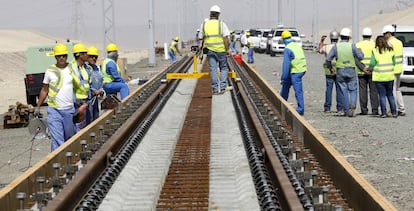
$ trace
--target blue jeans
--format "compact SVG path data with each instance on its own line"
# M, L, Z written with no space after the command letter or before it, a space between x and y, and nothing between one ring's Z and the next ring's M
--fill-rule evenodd
M254 57L253 59L254 49L253 48L249 48L248 50L247 57L247 63L254 63Z
M47 113L48 113L47 119L48 127L51 137L51 151L53 151L54 150L60 146L67 140L75 134L73 119L73 117L75 110L74 108L67 109L63 110L59 110L55 108L51 107L48 107Z
M377 90L379 94L379 99L381 111L381 115L385 115L387 114L386 107L386 98L387 98L389 103L392 115L397 115L397 112L395 100L393 94L393 89L394 81L389 81L387 82L374 82L377 88Z
M227 86L227 77L229 69L228 66L227 60L227 56L225 52L215 52L211 50L209 50L207 54L207 58L209 63L210 69L211 84L213 91L214 92L218 92L225 89ZM220 78L218 75L218 68L220 68Z
M354 68L342 68L344 69L339 69L338 68L336 78L337 76L337 81L343 94L343 108L346 115L349 111L349 109L354 109L356 108L357 98L357 91L358 87L357 76L356 72Z
M302 72L304 73L294 73L290 74L290 78L287 80L283 82L280 94L285 100L288 100L290 87L293 85L294 91L295 91L295 95L297 102L297 106L296 110L300 115L304 115L304 101L302 83L302 78L305 74L307 72Z
M327 75L326 76L326 85L325 98L324 109L325 111L329 111L331 110L332 100L332 95L333 87L335 84L336 96L336 107L337 111L343 111L343 104L342 106L343 99L343 95L338 83L337 84L336 77L337 76Z
M230 45L230 49L232 53L236 53L237 55L239 53L237 49L236 48L236 42L231 42Z
M176 55L172 50L168 50L169 57L170 59L170 63L174 63L172 62L176 61Z
M128 96L129 94L129 89L127 84L123 82L110 82L112 83L107 83L104 85L104 89L107 95L114 94L116 95L119 91L120 92L121 98L121 100Z

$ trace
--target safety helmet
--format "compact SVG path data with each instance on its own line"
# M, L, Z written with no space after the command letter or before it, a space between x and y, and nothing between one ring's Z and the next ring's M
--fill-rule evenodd
M345 36L349 37L351 34L351 30L348 28L343 28L340 33L341 36Z
M179 41L179 37L178 36L174 38L175 41Z
M214 12L221 13L220 8L219 6L215 5L214 5L210 8L210 12Z
M284 30L281 35L282 39L290 38L292 36L290 31L286 30Z
M362 32L362 36L372 36L372 32L371 28L365 27L367 28L363 28Z
M98 56L99 54L98 49L96 47L92 46L87 49L87 54L90 55Z
M82 43L78 43L74 45L72 51L74 54L79 53L85 52L86 54L87 50L86 46Z
M197 32L201 31L199 30L201 29L197 29Z
M246 34L246 36L250 36L251 35L249 31L247 31Z
M66 45L64 44L59 43L55 45L54 50L54 54L55 56L62 55L67 55L68 53L68 49Z
M338 40L339 38L339 33L335 30L334 30L330 32L330 36L329 34L331 40Z
M383 34L389 32L394 32L395 30L395 28L391 25L388 25L384 26L384 27L382 31Z
M116 44L112 43L111 43L107 45L106 50L107 52L118 51L118 48Z

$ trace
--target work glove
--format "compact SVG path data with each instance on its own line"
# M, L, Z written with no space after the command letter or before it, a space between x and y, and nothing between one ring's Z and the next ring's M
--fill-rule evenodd
M40 108L38 107L36 107L36 109L34 113L35 118L36 117L40 117L41 115Z

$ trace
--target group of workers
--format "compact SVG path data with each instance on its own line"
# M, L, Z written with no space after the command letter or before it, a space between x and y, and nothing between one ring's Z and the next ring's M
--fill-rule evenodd
M122 100L129 95L129 88L125 81L121 76L121 70L117 64L118 54L118 48L116 44L108 44L106 48L107 56L104 60L101 68L97 63L99 53L97 48L93 46L88 48L82 43L73 44L72 52L74 59L69 62L67 60L70 53L66 44L59 43L54 46L53 52L56 62L47 69L44 76L43 83L35 113L35 115L39 115L41 106L47 98L48 107L47 110L47 122L51 140L51 150L53 151L60 146L73 135L98 117L100 112L99 107L99 97L112 94L116 95L119 93Z
M402 59L403 47L402 42L393 36L395 31L394 27L390 25L383 26L382 34L377 36L374 42L372 39L372 32L371 28L364 28L362 32L362 40L357 43L350 42L351 36L351 30L348 28L343 28L340 32L332 31L329 36L331 43L325 45L323 42L327 36L322 36L319 46L319 53L323 54L327 57L324 64L326 83L326 87L324 109L325 112L331 112L332 98L332 91L335 84L336 90L336 108L339 115L344 116L354 117L357 104L358 90L361 113L360 111L359 115L368 115L368 95L370 100L371 110L371 115L378 115L383 118L390 116L396 118L399 116L405 116L405 109L400 87L400 76L402 72ZM390 110L387 112L387 99Z

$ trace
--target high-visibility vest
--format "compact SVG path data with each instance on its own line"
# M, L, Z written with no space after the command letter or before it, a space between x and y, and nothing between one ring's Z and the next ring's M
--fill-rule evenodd
M106 66L109 62L114 62L116 65L117 71L119 76L121 76L121 74L120 69L117 63L113 60L109 58L106 58L103 62L102 67L103 83L109 83L113 82L114 79L113 76L107 73Z
M204 46L210 50L216 52L226 52L223 35L223 21L215 19L211 19L203 23L203 32Z
M392 37L389 41L393 48L395 59L394 73L396 74L400 74L402 73L403 63L403 45L401 41L394 37Z
M294 56L294 58L291 62L291 68L290 73L298 73L305 72L307 69L307 65L305 57L303 50L298 44L294 42L290 42L285 48L289 49L293 52Z
M329 44L325 46L325 53L328 54L329 54L329 53L331 50L336 44L337 43L332 43L334 44ZM330 69L328 69L326 62L326 60L323 64L323 67L325 71L325 75L331 75ZM336 61L336 59L334 58L331 62L333 67L334 65L335 67Z
M60 90L63 84L64 79L64 75L62 74L61 73L61 69L56 66L56 64L53 64L46 70L56 75L57 79L57 80L49 83L48 96L48 102L47 100L48 106L55 108L58 108L59 106L57 103L56 98L57 94ZM68 65L67 68L69 69L70 73L73 78L76 78L76 76L72 69L70 65ZM74 91L77 84L74 83Z
M175 55L177 52L176 47L175 46L179 43L177 41L173 40L170 44L169 49L174 52Z
M373 54L377 63L373 69L372 76L372 81L377 82L385 82L394 80L394 67L393 60L394 52L392 51L384 50L380 55L378 48L373 49Z
M349 67L354 68L355 68L355 60L353 54L352 47L352 43L346 42L339 42L341 43L337 43L337 60L335 65L336 69L341 69Z
M88 71L87 71L83 65L82 66L78 66L77 62L75 59L69 64L74 72L75 70L76 72L76 78L78 78L80 82L80 84L79 88L75 89L76 100L77 99L87 99L88 97L90 79Z
M375 47L375 42L371 40L363 40L359 42L356 45L357 48L361 49L362 52L364 56L363 60L361 60L361 63L365 65L365 66L369 66L372 53L372 52ZM364 72L358 68L357 69L357 74L362 75L364 74Z

